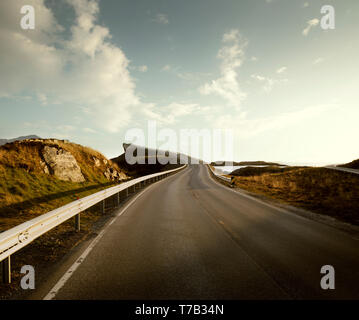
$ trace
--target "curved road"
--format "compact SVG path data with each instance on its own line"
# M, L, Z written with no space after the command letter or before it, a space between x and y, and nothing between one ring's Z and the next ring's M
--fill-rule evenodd
M55 289L47 288L46 298L65 299L306 299L359 298L359 241L341 231L261 202L219 184L210 177L207 166L193 165L178 173L146 188L130 206L111 224L62 279L57 278ZM320 289L321 267L329 264L335 267L335 290L324 290Z

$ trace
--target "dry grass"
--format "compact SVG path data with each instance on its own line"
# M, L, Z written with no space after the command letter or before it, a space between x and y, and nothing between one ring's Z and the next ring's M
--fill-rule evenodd
M286 172L297 169L297 167L283 167L273 166L257 167L247 166L249 167L245 167L238 169L234 170L231 174L231 175L236 176L255 176L264 174L269 173L277 173Z
M359 169L359 159L358 159L356 160L355 160L349 163L338 166L341 167L356 169Z
M273 198L289 204L319 213L337 218L344 221L359 225L359 175L336 171L323 168L299 168L288 172L257 175L242 177L235 177L234 180L237 187Z
M0 232L15 226L25 221L75 200L108 187L113 183L106 179L103 173L110 165L120 172L117 165L109 161L100 153L89 148L77 144L67 143L59 141L55 143L51 140L44 140L42 141L25 141L12 143L0 147ZM75 158L81 169L86 181L82 183L77 183L62 181L53 176L44 173L40 163L42 159L41 153L44 145L55 146L60 147L70 152ZM100 159L100 165L96 167L94 158Z
M44 141L23 141L5 145L0 147L0 232L7 230L21 223L75 200L109 187L114 184L106 179L103 172L110 166L120 171L117 165L112 163L97 151L76 144L46 140ZM22 250L12 256L13 278L13 284L8 286L0 285L0 299L9 297L15 294L21 293L19 282L22 275L19 272L22 265L29 264L35 266L37 275L45 274L47 269L57 262L72 247L91 232L93 224L104 216L99 206L94 206L81 214L81 232L74 232L74 223L72 219L62 224L39 238ZM42 159L41 155L44 145L57 146L71 152L80 166L86 181L82 183L76 183L60 180L53 176L44 173L40 163ZM113 198L106 200L107 206L113 207L115 202ZM96 167L94 157L100 160L100 165Z

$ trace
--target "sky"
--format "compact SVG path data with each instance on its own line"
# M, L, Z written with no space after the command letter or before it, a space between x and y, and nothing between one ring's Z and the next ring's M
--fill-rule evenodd
M12 138L23 135L35 134L41 137L65 139L97 149L110 159L123 153L122 145L129 131L136 128L148 133L148 121L156 121L158 131L163 130L205 129L212 133L215 129L232 130L234 136L232 160L261 160L294 163L329 164L346 162L359 158L358 144L359 52L359 1L355 0L220 0L100 0L1 0L0 5L0 138ZM35 10L35 30L23 30L19 24L24 15L19 12L23 5L32 5ZM324 30L321 25L321 7L330 4L335 10L335 28ZM175 143L165 146L172 151L182 151ZM212 153L211 160L217 160L217 155ZM158 138L157 147L162 146Z

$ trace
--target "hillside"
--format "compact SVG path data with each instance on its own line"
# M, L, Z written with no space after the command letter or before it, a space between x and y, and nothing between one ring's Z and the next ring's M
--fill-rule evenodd
M134 145L124 143L123 146L125 153L116 158L110 159L125 171L127 175L135 177L141 176L172 169L176 168L180 166L180 153L173 153L166 151L165 152ZM130 147L134 148L133 153L133 157L130 157L130 159L137 160L132 158L134 157L143 158L143 164L139 163L129 164L126 158L126 152ZM173 164L169 163L165 164L160 164L165 162L159 161L159 159L168 157ZM166 156L162 157L158 152L161 152ZM132 156L132 152L128 154ZM188 159L191 161L191 158Z
M5 230L22 222L79 198L98 191L122 180L127 180L127 176L117 165L104 157L101 153L86 147L65 141L53 139L30 139L6 144L0 147L0 231Z
M234 177L234 182L237 187L254 193L261 194L280 201L286 203L325 215L331 216L344 221L359 225L359 175L350 174L343 172L322 168L293 168L292 170L276 173L261 173L255 172L251 175Z
M230 173L230 175L237 176L246 176L261 175L267 173L276 173L287 172L299 168L297 167L284 167L272 166L256 167L248 166L241 168L237 169Z
M342 167L354 169L359 169L359 159L355 160L349 163L345 164L339 165L339 167Z

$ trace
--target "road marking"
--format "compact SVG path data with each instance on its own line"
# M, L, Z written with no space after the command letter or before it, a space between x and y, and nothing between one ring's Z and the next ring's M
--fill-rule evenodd
M90 244L78 259L73 264L66 272L50 291L42 300L53 300L59 291L71 277L75 271L85 259L92 250L101 239L106 231L115 221L119 217L142 195L151 188L155 184L153 184L144 190L133 199L113 218L97 236ZM166 179L162 180L165 181Z
M106 231L115 221L119 217L142 195L149 190L155 185L162 182L167 180L166 178L156 182L152 184L147 188L145 189L134 198L114 217L103 229L97 236L90 244L82 254L65 273L61 278L50 291L42 300L53 300L61 288L62 288L79 266L85 259L92 250L101 239ZM172 175L168 177L172 177L176 175Z
M244 193L239 190L234 190L234 189L224 185L219 182L215 179L210 176L210 173L207 169L207 175L209 176L210 180L220 186L224 189L232 192L238 196L241 196L247 198L265 206L269 207L269 208L277 210L286 214L293 215L294 213L296 217L304 220L308 220L308 218L302 216L285 209L266 202L262 200L256 198L250 195ZM313 221L315 220L310 220Z
M211 177L210 167L207 170L207 174L210 180L214 183L220 186L224 189L232 192L238 196L243 196L241 197L247 198L270 208L291 216L305 221L309 221L328 227L333 228L337 231L350 237L355 240L359 241L359 238L346 230L331 224L325 221L318 220L310 216L308 216L306 212L300 213L293 210L293 211L283 208L267 202L259 199L253 196L243 193L240 188L236 189L231 188L222 184L216 179L214 173L213 176L215 177ZM319 215L318 213L308 212L308 214ZM294 207L294 209L300 210L300 208ZM323 216L324 220L327 217ZM341 224L343 222L337 221ZM355 231L357 235L358 231Z

